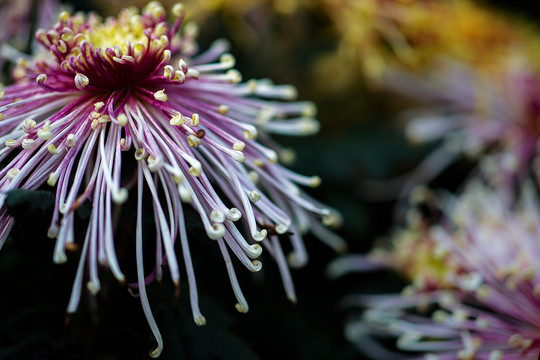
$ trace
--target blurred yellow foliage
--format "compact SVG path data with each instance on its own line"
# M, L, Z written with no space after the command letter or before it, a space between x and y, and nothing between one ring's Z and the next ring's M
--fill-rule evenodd
M417 71L430 66L437 60L446 58L471 65L481 71L496 71L515 62L525 61L530 62L540 57L540 38L538 30L525 22L469 0L323 0L324 7L341 36L338 57L352 65L360 63L368 77L379 77L390 65Z

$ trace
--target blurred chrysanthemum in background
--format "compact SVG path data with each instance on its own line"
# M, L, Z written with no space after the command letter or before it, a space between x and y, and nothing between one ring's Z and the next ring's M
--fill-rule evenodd
M278 263L288 298L294 302L296 298L288 266L302 266L308 260L301 235L310 229L337 250L343 250L344 243L319 224L333 225L339 220L336 214L301 191L298 185L318 186L320 178L299 175L278 164L280 158L287 160L287 155L267 134L304 135L318 131L314 105L309 102L283 102L295 98L296 90L290 86L273 85L269 80L253 80L243 83L225 41L217 41L205 52L196 55L195 31L187 26L180 36L178 31L184 16L183 5L177 4L171 9L176 21L170 26L166 21L166 11L158 2L151 2L140 13L134 8L122 10L118 17L104 20L95 15L61 13L57 24L51 30L38 30L36 38L50 53L21 62L15 71L16 83L2 88L0 137L2 145L0 156L6 165L2 170L0 207L1 245L7 238L15 220L6 213L6 194L13 189L35 190L46 183L56 188L55 205L48 236L56 239L54 262L67 262L66 250L77 247L74 230L75 212L87 199L92 205L68 312L76 311L84 285L94 295L100 290L99 264L108 267L119 282L127 281L116 255L114 235L120 206L130 196L137 197L135 230L137 269L137 287L145 314L158 343L151 356L159 356L163 345L146 296L145 285L156 278L161 280L164 264L169 268L172 280L178 286L181 271L173 249L176 238L180 241L189 284L193 318L199 326L205 323L198 304L195 278L184 217L184 203L188 203L199 215L207 236L217 242L223 255L240 312L248 312L248 306L237 280L229 251L249 270L258 271L262 265L258 259L264 245ZM143 268L143 214L143 195L150 193L155 225L155 264L149 276ZM290 238L291 252L285 257L278 236Z
M34 43L34 30L38 27L47 27L52 25L59 9L59 1L55 0L44 0L40 1L28 0L0 0L0 22L2 25L0 28L0 79L9 80L4 78L4 74L3 69L6 59L13 61L20 59L25 56L24 53L31 48Z
M414 144L426 144L437 141L441 145L404 180L397 182L402 194L408 194L414 186L432 179L460 157L465 156L482 166L496 186L504 184L510 188L530 170L538 171L539 112L540 95L539 86L540 32L530 23L469 0L449 0L445 1L353 1L331 2L328 12L333 19L344 19L340 28L343 35L335 61L345 61L349 64L362 64L364 76L374 86L405 98L408 103L405 107L414 110L402 114L407 139Z
M410 283L401 294L352 296L345 302L350 306L365 307L360 317L351 317L346 327L346 336L361 349L375 358L450 359L536 359L540 350L540 323L538 319L540 288L538 257L540 249L540 206L534 185L530 182L523 187L519 199L509 205L498 192L479 181L472 181L458 198L449 198L438 220L431 225L415 209L408 228L396 233L389 248L375 250L371 258L350 258L335 262L331 268L333 275L378 264L391 267L403 275ZM383 347L389 339L394 341L393 346ZM400 354L391 352L394 347L405 352ZM409 264L403 264L406 257Z
M374 1L370 2L346 2L352 18L362 20L343 46L339 57L350 62L361 61L366 78L376 87L398 95L414 110L404 114L406 137L414 144L439 141L438 147L411 173L396 180L402 195L408 195L416 206L405 212L406 226L394 232L390 241L378 245L367 255L352 255L338 259L327 269L332 278L353 270L362 272L390 268L407 282L401 294L351 296L344 303L349 306L363 308L360 315L349 319L344 333L359 349L375 359L537 359L540 348L540 329L537 317L539 290L537 258L539 249L538 155L539 143L539 32L531 25L471 1ZM416 185L428 183L452 162L464 155L472 160L465 175L446 180L446 185L459 193L455 196L443 191L437 196Z

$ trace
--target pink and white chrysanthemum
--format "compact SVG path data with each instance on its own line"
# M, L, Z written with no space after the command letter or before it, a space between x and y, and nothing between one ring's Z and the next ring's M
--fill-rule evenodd
M218 41L206 52L194 57L196 28L187 25L182 36L177 33L185 13L180 3L171 8L176 20L171 26L166 21L166 12L158 2L151 2L140 12L132 8L122 11L117 18L102 20L98 16L62 13L53 29L37 31L37 40L51 52L48 57L36 58L17 69L17 83L1 89L0 112L0 159L9 163L0 172L0 247L4 243L14 222L5 209L6 193L14 189L36 189L46 183L56 189L55 205L48 236L57 239L53 257L56 263L66 262L66 250L74 246L74 212L86 199L92 203L92 208L68 311L75 312L84 286L94 295L100 290L98 264L108 267L120 283L126 281L115 253L115 211L130 196L137 197L136 237L137 283L144 312L159 345L150 355L158 357L163 345L149 306L144 284L162 276L162 265L167 264L172 279L177 286L181 271L174 252L175 240L180 242L190 291L194 322L203 326L205 319L199 310L196 285L183 211L187 203L199 214L207 236L217 242L223 255L240 312L249 311L236 277L229 251L250 271L261 270L260 256L263 244L277 261L288 297L295 302L295 293L287 266L301 266L308 260L301 234L311 229L332 246L340 249L344 244L320 224L320 219L328 225L337 219L335 214L302 192L297 185L317 186L320 178L298 175L277 163L283 150L268 138L268 133L302 135L314 133L318 128L313 104L308 102L282 102L295 98L295 89L289 86L277 86L265 80L242 83L225 41ZM145 278L142 249L142 192L151 194L155 224L156 253L153 273ZM292 252L285 257L278 236L290 238Z
M428 229L422 241L429 241L433 250L429 258L411 256L411 267L423 268L425 272L432 272L431 276L425 273L407 274L412 283L400 294L351 297L347 304L368 308L360 316L350 320L346 327L346 336L361 349L378 359L389 358L426 359L430 360L471 359L500 360L537 359L540 349L540 265L540 204L532 186L527 185L518 203L509 207L498 193L479 183L474 183L461 196L450 203L439 224ZM393 339L401 354L395 353L382 345L381 338ZM445 280L432 282L430 286L418 286L417 277L426 277ZM352 270L350 258L348 265L341 263L341 271ZM460 266L444 266L450 262ZM415 264L422 260L425 264Z
M425 103L423 107L404 116L407 120L406 129L406 136L414 144L423 144L440 140L441 146L419 166L408 182L405 193L418 184L430 179L459 157L464 156L478 162L496 186L504 185L511 186L529 170L539 171L540 167L539 153L540 135L540 75L526 61L516 62L490 76L478 72L475 68L451 59L443 59L437 63L437 67L426 76L398 71L389 71L384 83L396 92Z

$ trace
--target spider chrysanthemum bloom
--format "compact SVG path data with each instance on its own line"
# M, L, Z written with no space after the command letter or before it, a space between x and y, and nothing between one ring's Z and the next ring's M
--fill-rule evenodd
M368 307L366 311L347 325L346 333L349 339L376 358L439 359L484 359L489 360L512 359L537 359L540 348L540 319L537 315L540 310L540 267L537 260L540 253L540 205L531 183L525 186L519 202L508 205L498 193L479 183L474 183L458 198L451 202L438 224L426 230L423 242L429 241L433 250L430 257L410 257L411 262L425 262L410 264L414 268L424 267L424 271L439 279L434 286L418 281L424 274L407 273L413 283L401 294L373 296L364 296L354 299L349 303ZM375 338L394 338L398 349L416 353L389 354ZM434 271L433 264L455 264L456 266L437 266ZM404 251L399 246L395 246L396 251Z
M1 89L0 160L8 163L0 172L0 247L5 241L15 221L5 212L6 193L13 189L36 189L46 183L56 189L54 210L48 236L56 239L54 262L66 262L66 250L74 246L74 211L85 201L90 200L92 207L68 312L76 311L83 286L95 295L100 289L98 264L108 267L121 283L126 280L117 260L113 234L115 226L114 212L130 196L137 196L136 236L137 282L143 309L159 345L151 356L158 356L162 348L162 341L148 304L144 283L162 276L162 265L167 263L172 280L178 286L180 270L174 251L175 239L180 242L189 285L194 321L200 325L206 323L198 307L196 286L183 212L183 204L189 204L199 215L207 236L217 241L226 263L239 311L247 312L248 305L240 289L229 255L230 249L250 271L258 271L262 264L257 260L264 244L279 265L288 297L294 302L295 296L287 265L300 266L308 260L300 234L310 229L317 233L327 235L319 219L330 225L336 218L333 213L303 193L297 185L317 186L320 178L297 175L278 164L278 155L288 155L268 138L267 132L296 135L313 133L318 130L313 104L306 102L281 102L295 97L295 89L289 86L276 86L267 81L242 82L225 42L219 40L207 51L195 57L194 27L187 27L182 36L177 33L185 12L179 3L171 9L176 21L169 26L164 8L158 2L151 2L139 13L134 7L122 11L118 17L101 20L98 16L62 13L53 29L37 31L37 40L51 52L47 58L35 58L17 69L17 83ZM151 194L155 227L155 270L145 279L142 249L142 192ZM277 238L281 235L291 239L292 252L286 257ZM344 246L339 240L329 235L330 243L337 247ZM256 141L259 128L261 142Z

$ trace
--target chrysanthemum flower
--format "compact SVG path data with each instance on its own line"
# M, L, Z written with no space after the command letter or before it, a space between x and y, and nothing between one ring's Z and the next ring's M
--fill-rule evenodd
M413 114L407 114L406 135L411 142L417 144L440 142L440 146L425 163L424 172L434 176L450 162L463 155L478 163L496 186L505 184L510 187L516 184L516 180L531 170L538 172L539 168L538 160L540 135L538 124L540 97L540 73L531 68L527 62L519 62L513 64L497 75L485 77L475 69L454 63L447 63L433 76L425 78L403 74L394 74L394 84L398 91L414 98L428 101L425 107ZM405 83L418 85L415 91L406 90Z
M537 359L540 348L540 319L537 315L540 310L540 266L537 261L540 254L540 205L533 186L526 185L518 202L509 206L496 191L474 182L460 197L451 201L438 224L424 230L423 240L414 242L414 249L431 247L432 251L426 256L410 256L410 269L422 268L423 272L405 273L412 283L400 294L355 297L349 300L349 304L368 307L360 318L352 319L347 326L345 335L362 349L377 358L446 359ZM395 346L406 353L392 355L376 339L394 339ZM403 252L405 247L394 242L394 252ZM429 283L418 280L429 276L437 281ZM401 258L399 254L394 254L394 258ZM401 268L399 262L395 269Z
M196 285L183 211L186 203L199 214L207 236L217 242L223 255L240 312L247 312L248 305L240 289L230 257L229 250L251 271L258 271L262 264L257 260L264 244L279 265L288 297L294 302L295 295L287 264L300 267L307 259L301 233L311 229L337 248L344 246L320 224L318 218L329 225L336 220L335 214L303 193L297 185L317 186L321 179L298 175L278 164L279 156L290 156L271 141L267 133L302 135L314 133L318 128L313 104L308 102L281 102L295 97L295 89L289 86L276 86L265 80L243 83L224 41L218 41L207 51L195 57L194 28L188 26L181 37L178 32L185 11L179 3L171 9L176 19L173 25L166 23L166 11L158 2L150 2L140 14L135 8L124 9L118 17L102 20L98 16L62 13L53 29L37 31L36 38L50 53L48 57L37 57L17 69L17 83L1 89L0 160L7 164L0 172L0 247L5 241L15 221L5 211L6 194L13 189L36 189L46 183L56 189L55 205L48 236L56 239L53 261L59 263L67 261L66 250L74 247L74 211L88 199L92 207L68 312L75 312L84 286L94 295L100 290L99 265L107 266L120 282L127 281L116 258L114 237L116 209L130 196L137 197L136 235L137 285L145 314L158 343L151 355L158 356L163 345L149 306L144 284L162 276L162 265L167 264L173 281L178 287L181 270L174 252L175 240L179 239L189 285L194 321L201 326L206 321L199 310ZM143 193L151 194L155 225L155 267L147 279L143 263L142 243L143 239L142 219ZM288 236L293 251L285 257L278 236Z

